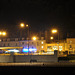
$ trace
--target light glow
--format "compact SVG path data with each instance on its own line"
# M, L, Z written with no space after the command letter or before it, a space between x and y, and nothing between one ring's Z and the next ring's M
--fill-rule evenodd
M22 52L32 52L30 51L36 52L37 49L36 48L32 49L31 47L28 51L28 48L23 48Z
M15 52L16 53L20 51L16 49L11 49L5 52L6 54L8 51L11 52Z
M19 25L23 28L24 27L24 23L22 23Z
M57 31L58 30L54 29L53 28L52 33L57 33Z
M51 37L49 38L52 40L55 38Z
M34 37L32 37L33 40L37 40L36 39L35 35Z
M40 48L45 48L43 46Z
M28 27L28 24L25 26Z
M5 36L6 34L6 32L1 33Z
M5 36L6 34L6 32L0 32L0 36L1 35Z
M3 32L0 32L0 36L2 33Z

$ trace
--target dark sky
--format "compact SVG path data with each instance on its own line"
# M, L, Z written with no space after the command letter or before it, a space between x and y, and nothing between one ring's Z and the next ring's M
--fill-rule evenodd
M58 28L63 34L65 31L66 35L68 33L73 33L71 34L75 33L75 28L74 30L75 24L75 7L74 7L75 5L74 0L0 0L0 30L7 30L8 33L13 32L13 33L18 34L14 32L18 32L19 30L18 31L19 25L22 21L23 22L30 25L31 29L33 32L37 32L49 29L50 28L54 27Z

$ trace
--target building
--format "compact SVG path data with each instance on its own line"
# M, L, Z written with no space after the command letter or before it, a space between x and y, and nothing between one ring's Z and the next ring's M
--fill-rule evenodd
M75 54L75 38L67 38L66 42L67 40L67 45L68 53L73 54Z
M16 39L1 39L0 43L0 47L23 47L23 49L19 49L19 52L28 52L28 40L24 40L24 39L23 37L20 41L19 38L14 38ZM46 42L42 37L41 40L38 40L38 39L34 41L35 40L29 40L29 51L33 52L32 51L34 52L35 50L37 52L46 50Z
M34 41L35 40L29 40L29 51L31 52L42 53L46 54L44 53L49 54L53 54L54 52L54 50L59 50L59 52L63 52L68 51L68 54L75 54L75 38L67 38L66 40L62 40L62 41L58 43L59 42L55 42L47 43L46 40L44 40L43 36L40 40L38 39ZM21 49L19 49L19 52L24 52L24 53L28 52L28 40L23 39L25 38L19 39L20 38L11 39L7 38L9 39L1 39L0 42L0 47L24 47Z

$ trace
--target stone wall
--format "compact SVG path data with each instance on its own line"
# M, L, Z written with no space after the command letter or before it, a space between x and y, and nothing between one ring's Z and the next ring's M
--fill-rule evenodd
M8 55L0 55L0 62L58 62L58 51L54 51L54 55L12 55L14 54Z

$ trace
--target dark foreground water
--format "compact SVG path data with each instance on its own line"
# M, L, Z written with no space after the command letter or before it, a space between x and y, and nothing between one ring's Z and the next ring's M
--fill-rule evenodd
M43 75L43 74L48 75L46 74L50 75L53 74L51 75L56 74L54 75L61 74L59 75L64 74L68 74L75 75L75 67L50 67L46 66L48 67L44 66L46 67L34 66L1 66L0 69L0 73L5 74L3 73L7 74L11 74L9 75L14 74L19 75L17 74L22 75L29 75L27 74L32 75L42 74Z

